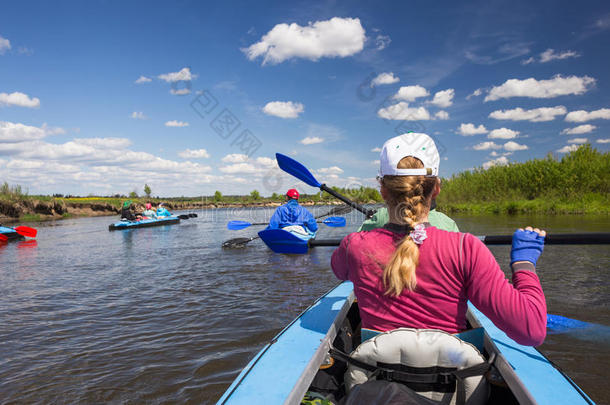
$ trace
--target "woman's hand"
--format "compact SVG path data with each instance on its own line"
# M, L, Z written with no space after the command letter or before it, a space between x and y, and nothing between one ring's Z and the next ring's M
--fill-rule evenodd
M513 234L511 254L511 265L517 262L529 262L535 265L543 250L544 244L544 238L546 235L546 231L529 226L524 229L520 228Z

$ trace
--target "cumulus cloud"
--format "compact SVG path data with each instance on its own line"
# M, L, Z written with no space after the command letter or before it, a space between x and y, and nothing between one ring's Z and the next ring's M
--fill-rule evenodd
M484 134L488 132L484 125L480 124L477 128L475 125L471 123L462 123L458 129L458 133L462 135L463 136L470 136L480 134Z
M191 93L191 91L189 88L173 89L174 88L170 89L170 94L175 95L187 95Z
M402 101L397 104L393 105L386 108L381 108L377 113L380 118L395 120L417 121L424 120L430 120L430 115L428 111L423 107L413 108L408 108L408 103Z
M144 114L143 112L139 112L134 111L131 115L131 118L136 119L143 120L147 118Z
M468 100L473 97L475 97L479 96L483 94L483 90L482 88L478 88L465 98Z
M296 102L289 101L285 102L281 101L274 101L266 104L263 109L263 112L268 115L276 116L281 118L290 119L297 118L304 110L304 105L300 103Z
M165 126L170 127L185 127L189 126L189 123L187 122L172 120L173 121L169 121L165 122Z
M449 118L449 113L443 110L442 110L435 113L435 117L438 119L443 120L448 120Z
M248 161L248 156L244 154L231 154L224 156L221 160L222 162L229 163L242 163Z
M425 97L429 95L429 93L424 87L417 85L413 86L402 86L394 96L394 99L402 100L411 102L416 100L418 98Z
M375 86L391 84L399 82L399 77L395 76L393 72L384 72L375 77L371 82L371 86Z
M9 40L0 36L0 55L3 55L6 51L11 49L11 45Z
M550 48L541 53L540 53L538 61L535 57L531 57L521 62L524 66L525 65L533 63L537 61L540 63L546 63L555 60L560 60L570 58L576 58L582 56L578 52L570 50L563 51L561 52L557 52L553 49Z
M371 148L371 152L373 152L380 153L382 149L380 147L376 147L372 149Z
M558 153L568 153L577 150L579 147L579 145L573 144L569 145L567 145L557 150Z
M391 38L389 36L378 34L375 40L376 49L378 50L382 50L389 46L391 42Z
M505 156L503 156L496 159L491 160L484 163L483 164L483 168L486 170L490 168L490 167L497 166L508 165L509 161L508 160Z
M595 142L602 144L605 144L610 143L610 138L606 138L604 139L599 139Z
M478 151L483 150L498 149L502 148L502 145L499 145L494 142L490 141L486 141L473 146L473 149Z
M282 23L275 26L257 42L242 50L251 61L261 57L263 58L262 64L277 64L293 58L302 58L316 61L323 57L345 57L353 55L362 51L366 39L365 31L358 18L344 18L334 17L329 20L310 23L306 26L301 26L295 23L289 24Z
M210 156L206 149L200 149L194 150L186 149L186 150L179 152L178 155L179 156L185 159L196 158L209 158Z
M129 139L125 138L110 137L102 138L97 137L95 138L75 138L73 141L74 143L88 146L98 149L123 149L128 147L131 145L131 141Z
M307 145L316 144L324 142L324 138L317 137L313 136L315 137L307 137L298 142L302 143L300 144Z
M38 108L40 105L40 101L37 97L31 98L26 94L19 92L14 92L9 94L7 93L0 93L0 106L15 106L31 108Z
M533 78L529 78L524 80L514 79L510 79L501 85L493 87L483 101L492 101L504 98L518 97L539 98L552 98L564 95L579 95L583 94L587 91L595 84L596 79L586 76L581 77L573 76L564 77L557 75L548 80L537 80Z
M555 107L545 107L528 110L525 110L519 107L511 110L496 110L489 114L489 118L500 120L525 121L536 122L545 122L554 120L556 116L567 114L567 109L563 106L557 106Z
M435 94L433 99L430 103L442 108L447 108L453 104L454 89L449 89L440 91Z
M567 141L570 144L583 144L588 142L588 139L586 138L574 138Z
M147 83L152 81L152 79L148 77L142 75L134 82L137 84Z
M573 122L584 122L596 119L610 119L610 109L606 108L601 109L589 112L583 110L573 111L567 114L564 121Z
M333 167L323 168L317 169L315 173L326 176L338 175L344 173L344 170L336 166L331 166Z
M226 155L222 160L224 163L233 163L219 168L221 172L229 174L239 174L261 176L269 172L270 169L277 166L276 161L273 159L266 157L261 157L254 159L249 159L247 155L239 154Z
M31 141L41 139L47 135L44 129L19 123L15 123L3 121L0 121L0 143L7 143Z
M164 74L158 75L158 78L167 82L172 83L182 81L190 81L198 76L194 74L192 74L189 67L183 67L180 71L176 72L172 72Z
M589 133L596 129L597 127L593 125L588 124L584 124L573 128L567 128L562 131L561 130L561 134L575 135L580 134Z
M488 135L487 137L491 139L512 139L518 137L516 136L520 133L519 131L515 131L507 128L502 127L502 128L492 130Z
M529 148L525 145L519 144L515 142L511 141L509 141L503 145L504 149L511 152L523 150L527 150Z

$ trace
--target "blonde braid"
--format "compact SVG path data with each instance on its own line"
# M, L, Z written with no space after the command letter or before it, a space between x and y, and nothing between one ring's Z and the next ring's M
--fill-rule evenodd
M382 183L387 192L386 202L389 209L394 209L403 222L411 228L424 217L429 208L428 199L438 179L421 176L383 176ZM414 291L416 286L416 278L415 271L419 263L419 247L407 234L398 244L394 253L385 267L383 274L383 281L386 288L385 295L399 296L405 288L409 291ZM424 166L420 160L412 157L405 157L399 163L398 168L419 168Z

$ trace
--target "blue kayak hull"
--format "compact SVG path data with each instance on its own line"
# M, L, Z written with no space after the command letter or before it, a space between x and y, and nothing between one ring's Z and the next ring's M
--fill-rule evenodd
M352 282L344 282L319 299L262 348L241 372L219 400L218 404L251 404L254 398L263 398L265 403L282 404L298 404L308 390L321 365L327 357L329 348L334 341L351 311L357 310ZM469 305L468 320L472 327L483 328L483 338L474 345L483 348L487 354L496 353L494 365L507 385L502 391L510 400L502 403L528 404L573 405L594 403L572 380L555 367L544 355L534 348L517 344L474 307Z
M9 241L12 240L20 240L24 239L24 237L16 232L13 228L6 227L0 226L0 234L1 234L7 237Z
M172 217L167 217L155 219L147 219L139 221L122 221L109 225L109 231L116 230L132 229L139 228L157 226L175 224L180 222L180 218L174 216L170 216Z
M304 254L308 252L308 241L314 237L315 237L315 233L311 233L307 235L286 231L282 229L266 229L259 232L258 235L269 248L275 253L290 254Z

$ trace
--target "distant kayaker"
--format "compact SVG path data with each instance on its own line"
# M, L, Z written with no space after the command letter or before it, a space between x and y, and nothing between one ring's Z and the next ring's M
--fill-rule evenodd
M142 213L143 217L149 218L152 219L156 218L156 211L152 209L152 204L149 202L147 202L145 208L146 206L146 210Z
M467 300L473 304L512 339L521 344L535 346L543 343L546 333L546 301L534 266L543 249L545 232L531 227L514 232L511 252L512 286L508 281L489 249L476 237L470 234L444 231L429 224L429 212L432 201L440 191L438 175L440 157L433 140L425 134L408 133L388 140L383 146L380 162L380 177L381 193L388 207L389 221L383 228L349 234L342 241L340 246L332 255L331 263L333 271L339 279L352 281L359 305L363 330L386 331L402 327L422 329L437 329L451 333L461 332L467 328L466 320Z
M141 215L136 215L130 210L132 203L129 199L123 203L123 205L120 215L122 220L133 221L137 221L141 219Z
M168 217L173 215L163 206L163 203L159 203L156 213L156 216L159 217Z
M304 231L312 233L317 231L318 226L314 217L307 209L299 205L298 200L300 196L296 189L289 189L286 194L286 203L283 205L277 208L270 220L269 223L268 229L284 229L290 227L290 231L297 231L298 227L302 227Z

